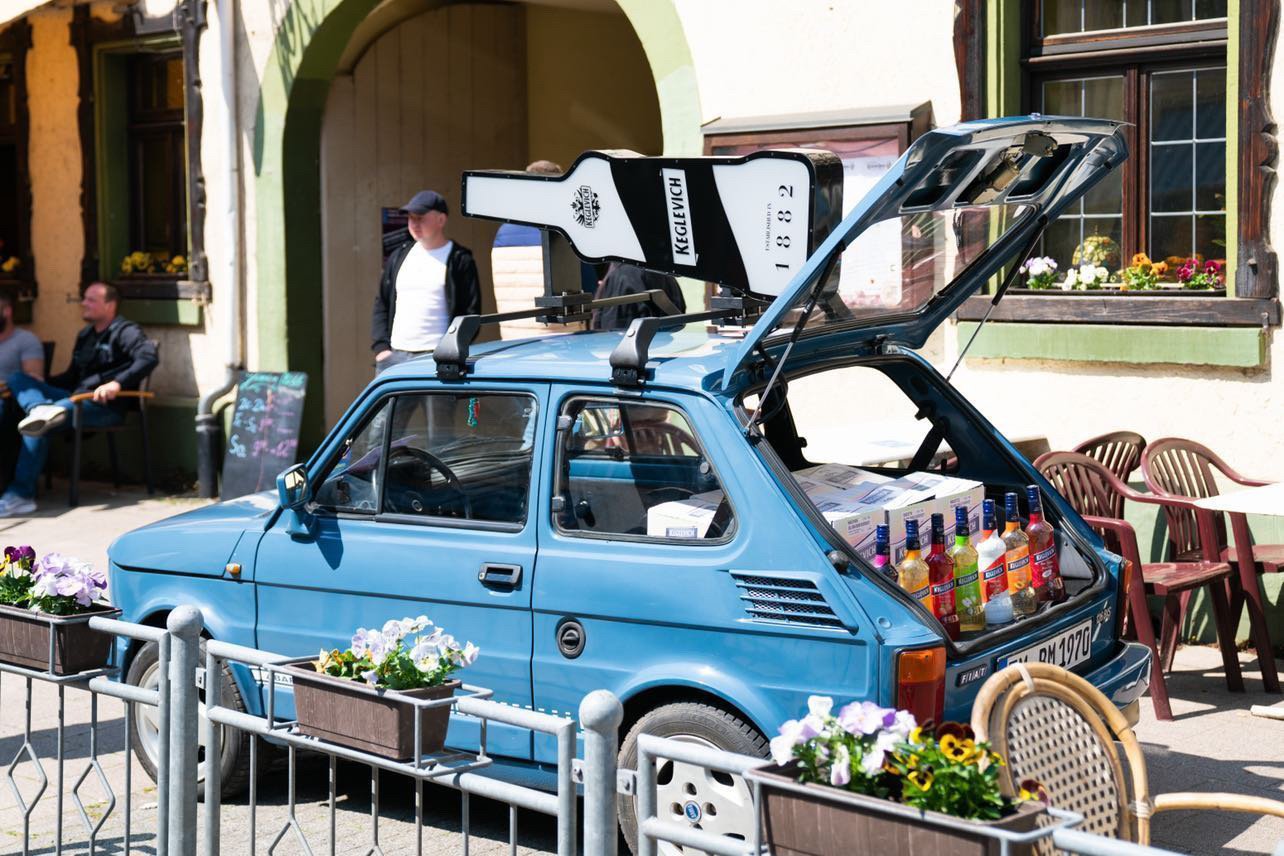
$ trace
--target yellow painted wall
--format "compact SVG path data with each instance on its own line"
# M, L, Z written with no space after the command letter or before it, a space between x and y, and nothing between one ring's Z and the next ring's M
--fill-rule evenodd
M31 240L39 288L38 298L35 302L33 332L43 340L56 341L55 365L60 367L68 357L81 322L78 306L80 266L84 248L81 201L82 162L77 117L79 76L76 54L69 40L70 9L46 7L31 14L28 19L32 27L32 48L27 54L26 67L30 124L29 168L32 194L32 219Z
M586 148L630 148L647 155L661 154L662 142L659 106L652 74L637 36L624 15L588 12L531 5L526 10L527 41L528 147L532 159L550 159L566 167Z

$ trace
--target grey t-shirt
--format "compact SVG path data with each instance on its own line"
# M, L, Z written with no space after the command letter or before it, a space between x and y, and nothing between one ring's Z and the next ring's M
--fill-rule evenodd
M22 370L22 362L26 360L39 359L43 360L43 347L39 339L28 330L16 328L12 335L0 342L0 379Z

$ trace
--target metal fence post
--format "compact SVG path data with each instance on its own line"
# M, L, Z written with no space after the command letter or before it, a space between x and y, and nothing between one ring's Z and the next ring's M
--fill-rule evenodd
M197 839L198 707L198 691L195 680L203 620L200 611L193 607L184 605L178 607L168 616L167 627L172 639L169 684L171 694L169 739L169 793L159 795L168 805L168 843L170 856L195 856ZM212 752L210 763L218 763L217 754Z
M597 690L586 696L581 703L579 710L579 721L585 732L584 853L602 856L616 856L618 839L617 824L617 775L618 731L623 719L623 707L617 697L605 690Z

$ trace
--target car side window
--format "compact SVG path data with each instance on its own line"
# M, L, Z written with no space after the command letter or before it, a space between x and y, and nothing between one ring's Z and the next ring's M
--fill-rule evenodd
M338 457L320 481L312 500L317 508L335 512L374 515L376 511L378 472L381 460L386 417L390 405L386 400L362 427L345 441Z
M614 401L605 399L579 399L568 402L559 421L558 483L554 509L554 521L562 531L685 541L719 540L732 531L733 521L732 507L687 417L678 408L664 404Z
M439 393L399 395L393 404L386 467L382 487L381 513L431 518L451 518L492 523L522 524L527 517L537 410L535 397L523 394Z

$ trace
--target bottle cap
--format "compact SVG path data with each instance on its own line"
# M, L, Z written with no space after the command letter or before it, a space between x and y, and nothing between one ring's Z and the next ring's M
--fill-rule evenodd
M908 520L906 523L906 550L918 550L921 548L918 524L917 520Z
M988 530L994 530L996 527L996 522L997 514L995 501L991 499L984 499L982 506L983 529Z
M876 526L875 539L877 544L887 545L890 541L890 530L888 524L879 524Z
M1015 492L1007 492L1005 495L1005 518L1009 523L1018 521L1019 513L1018 494Z
M943 544L945 527L943 514L937 513L933 513L930 520L931 528L931 535L933 542L939 541Z
M956 536L965 536L970 534L970 530L968 514L968 509L962 506L955 507L955 532Z
M1041 509L1041 494L1038 485L1030 485L1026 487L1026 494L1028 503L1031 513L1039 513Z

